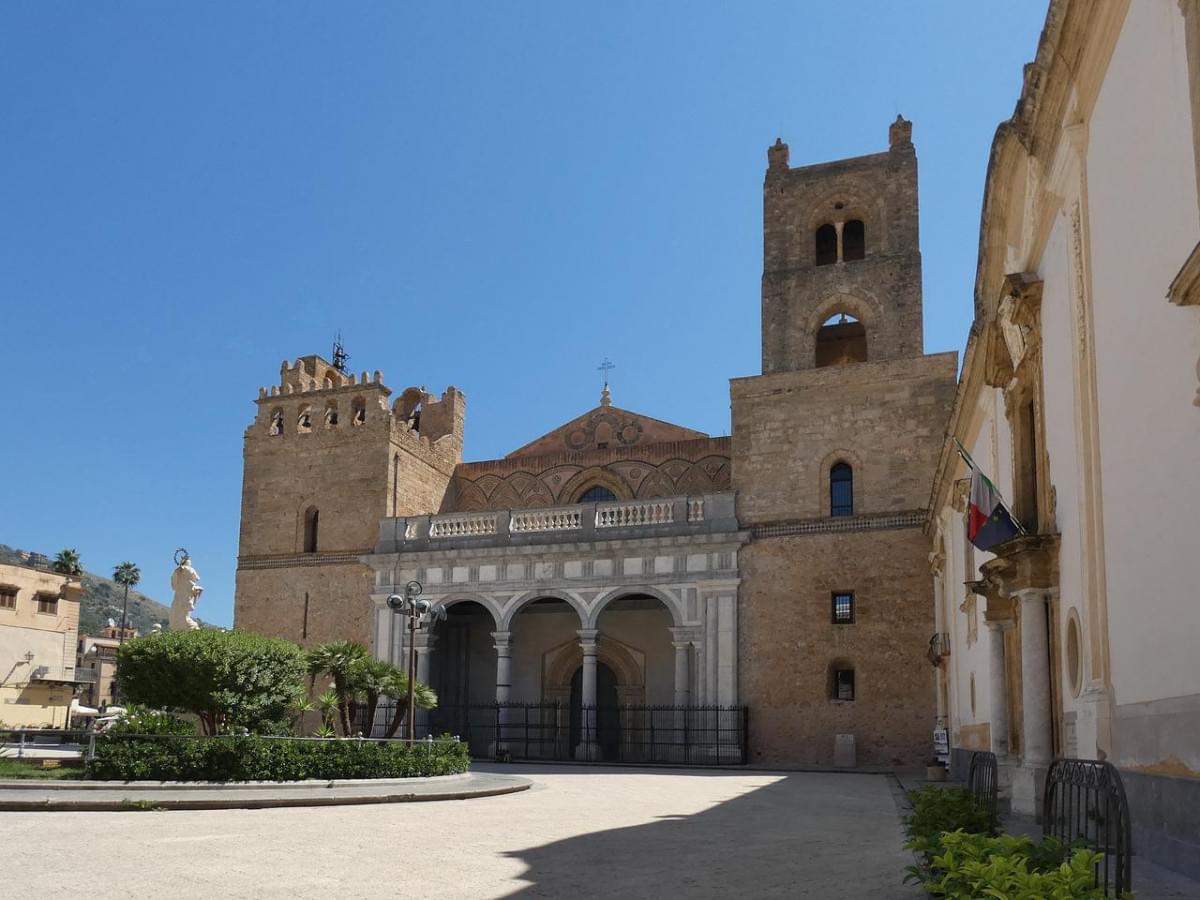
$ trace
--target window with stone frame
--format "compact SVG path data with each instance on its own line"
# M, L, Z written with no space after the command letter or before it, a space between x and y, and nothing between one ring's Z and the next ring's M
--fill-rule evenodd
M832 593L832 622L837 625L848 624L853 624L855 620L854 592L846 591L837 591Z
M862 220L855 219L845 222L842 231L842 260L847 262L865 259L865 227Z
M38 593L37 598L37 612L41 614L57 615L59 598L55 595Z
M18 590L15 586L7 585L0 585L0 609L15 610Z
M832 224L827 223L818 228L815 235L815 264L818 266L834 264L838 259L838 237L836 227Z

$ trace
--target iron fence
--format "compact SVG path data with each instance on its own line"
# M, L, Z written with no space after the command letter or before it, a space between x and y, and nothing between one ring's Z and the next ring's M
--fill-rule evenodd
M994 831L997 825L998 769L997 759L994 753L987 751L976 751L972 755L969 767L967 783L977 805L989 813L989 828Z
M743 765L748 761L747 740L748 709L743 706L670 706L632 705L581 707L557 702L449 705L416 712L416 735L455 734L468 743L473 757L481 758L688 765ZM356 712L355 729L372 737L382 737L393 714L394 704L381 704L369 730L362 709Z
M1095 760L1055 759L1047 773L1043 806L1043 835L1056 837L1069 845L1082 843L1104 855L1096 867L1096 884L1114 897L1132 889L1132 846L1130 813L1120 774L1112 764Z

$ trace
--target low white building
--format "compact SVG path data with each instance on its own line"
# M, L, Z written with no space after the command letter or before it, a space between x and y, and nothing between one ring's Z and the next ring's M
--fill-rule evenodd
M957 766L972 749L992 749L1001 760L1002 782L1017 811L1037 812L1046 769L1054 756L1108 759L1120 769L1132 812L1136 852L1200 874L1200 679L1200 619L1194 561L1200 524L1200 392L1200 200L1197 189L1200 70L1200 14L1196 0L1054 0L1014 116L999 127L993 146L982 217L974 318L956 403L932 498L929 527L938 631L947 634L939 671L939 709L946 719ZM967 470L953 442L956 437L997 486L1028 533L985 554L970 547L965 532Z

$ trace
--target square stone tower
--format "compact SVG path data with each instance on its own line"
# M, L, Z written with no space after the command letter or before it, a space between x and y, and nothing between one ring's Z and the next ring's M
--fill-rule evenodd
M439 398L415 387L405 389L394 403L379 371L357 377L312 354L281 365L280 384L259 390L256 418L245 432L241 527L235 601L235 626L311 645L333 639L355 639L370 645L373 618L371 570L359 559L374 550L382 518L439 511L456 465L462 460L465 397L452 386Z
M764 267L762 287L762 375L731 381L733 470L740 524L754 535L745 553L740 606L740 671L742 698L751 708L751 751L757 763L833 764L836 736L854 735L858 765L913 765L929 754L936 717L933 670L924 653L934 629L931 579L920 526L955 389L956 353L923 355L916 159L909 122L899 118L890 128L890 147L883 153L792 169L781 140L769 149L764 189Z

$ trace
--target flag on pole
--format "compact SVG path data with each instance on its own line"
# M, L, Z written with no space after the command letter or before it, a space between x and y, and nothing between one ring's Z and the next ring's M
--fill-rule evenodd
M968 539L978 549L986 551L1024 532L1003 502L998 491L974 461L964 453L964 457L970 468L970 482L968 520Z

